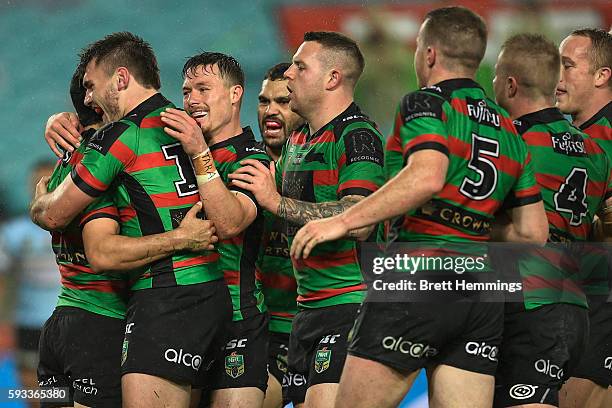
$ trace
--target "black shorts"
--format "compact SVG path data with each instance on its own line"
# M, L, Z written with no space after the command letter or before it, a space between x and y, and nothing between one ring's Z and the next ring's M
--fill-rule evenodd
M353 326L359 305L354 303L337 305L314 309L300 310L294 318L290 338L286 396L293 404L304 402L307 387L323 383L339 383L347 353L347 338Z
M473 372L494 375L497 364L497 357L503 329L503 303L480 303L468 300L451 303L402 303L364 302L357 318L349 350L350 354L378 362L402 372L412 372L425 367L432 367L442 364Z
M167 379L176 383L194 385L199 383L202 370L206 370L213 361L218 349L223 343L223 327L230 321L232 308L228 290L223 280L190 285L147 289L135 291L129 301L121 357L122 374L133 373L143 373Z
M605 299L593 299L589 298L589 305L590 309L589 313L590 327L588 342L578 367L572 375L573 377L584 378L592 381L605 388L612 385L612 304Z
M79 308L61 306L57 307L42 329L39 345L40 362L38 368L38 379L40 387L69 387L71 401L91 407L121 407L121 374L120 370L121 346L125 324L124 320L96 314ZM40 407L65 407L67 403L50 403L42 402Z
M229 388L238 388L257 387L265 393L268 386L268 371L266 366L268 351L268 313L260 313L242 320L230 323L225 334L227 341L211 368L206 375L209 380L205 383L211 385L211 390L217 390Z
M267 367L269 374L273 376L280 384L283 384L283 379L287 372L287 361L290 335L286 333L270 332L269 334Z
M505 314L504 332L496 381L494 407L504 407L538 403L559 406L559 391L563 383L575 369L585 347L588 335L588 311L581 307L569 304L554 304L542 306L533 310Z

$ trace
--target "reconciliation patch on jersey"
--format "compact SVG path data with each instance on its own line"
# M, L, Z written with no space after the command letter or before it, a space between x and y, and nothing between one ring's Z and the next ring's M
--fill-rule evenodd
M372 130L361 128L350 132L344 136L345 149L346 153L346 164L350 165L354 163L368 161L383 167L384 155L382 141Z
M412 120L424 117L429 117L442 120L443 116L443 108L444 100L440 98L425 92L421 92L417 91L407 95L403 99L401 105L401 112L404 123L406 123Z
M105 156L115 141L129 128L128 124L121 122L112 122L99 129L90 139L87 147L96 151Z

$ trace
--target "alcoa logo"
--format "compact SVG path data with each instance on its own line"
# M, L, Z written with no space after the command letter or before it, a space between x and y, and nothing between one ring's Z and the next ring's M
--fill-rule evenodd
M563 379L563 370L557 365L553 364L548 360L539 359L535 363L535 369L540 373L544 374L552 378Z
M612 370L612 357L607 357L605 360L604 364L604 368L609 369L607 370Z
M167 361L176 363L184 365L198 371L202 363L202 357L196 354L184 353L182 348L178 351L171 348L166 350L164 356Z
M482 343L474 342L468 342L465 347L465 350L468 354L482 357L491 361L496 362L498 353L498 347L489 345L483 342Z
M521 400L530 398L534 396L538 387L533 385L527 384L515 384L510 388L509 393L510 397Z
M407 354L413 357L417 358L435 356L438 352L438 350L430 346L419 343L414 343L410 341L405 340L401 337L397 339L391 336L386 336L382 341L382 346L386 349L392 351L398 351L403 354Z

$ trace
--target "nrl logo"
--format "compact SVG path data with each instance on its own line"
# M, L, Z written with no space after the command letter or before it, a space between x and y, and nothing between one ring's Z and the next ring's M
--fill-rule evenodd
M320 374L321 373L329 368L331 359L331 353L333 352L325 347L322 349L317 351L315 357L314 367L316 372Z
M244 374L245 370L244 360L244 356L240 354L236 354L236 352L232 352L230 355L225 357L225 370L228 375L234 379Z
M129 344L128 340L124 340L122 347L122 351L121 366L123 366L126 361L128 352L128 344Z

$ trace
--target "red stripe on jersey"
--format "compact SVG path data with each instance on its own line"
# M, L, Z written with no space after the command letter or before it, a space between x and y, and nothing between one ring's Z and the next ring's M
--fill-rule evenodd
M386 143L385 150L390 151L402 153L402 147L399 138L394 135L393 135L391 136L390 136Z
M60 273L63 278L68 278L76 276L82 274L94 274L94 272L89 266L85 266L73 264L60 264L59 269Z
M277 317L293 319L295 316L295 314L281 312L277 312L269 311L269 313L271 316L275 316Z
M369 190L373 192L379 188L377 184L367 180L350 180L339 185L337 191L340 192L346 189L353 188L363 188Z
M583 130L583 131L593 138L600 140L612 141L612 128L604 125L594 124Z
M226 244L239 246L242 245L244 237L244 232L243 232L238 235L234 237L221 240L220 243Z
M546 132L541 132L529 131L521 135L526 144L530 146L551 147L551 140L550 133Z
M565 178L563 177L548 174L536 173L536 181L542 188L553 191L558 191Z
M295 292L297 289L297 284L294 278L289 276L272 272L266 272L268 273L263 273L259 276L262 283L265 287L269 288Z
M325 299L342 294L357 291L365 290L366 288L365 284L356 285L342 288L332 289L324 289L317 291L307 293L303 295L299 295L297 298L297 302L304 302L321 300Z
M240 273L241 272L237 271L224 270L223 272L224 278L227 286L232 285L236 286L240 285Z
M333 132L329 130L325 130L324 132L315 138L311 140L310 144L315 144L326 143L335 142L335 137Z
M119 212L117 208L113 206L108 206L102 208L91 211L85 214L81 217L81 222L90 218L95 215L101 215L99 214L107 215L113 217L119 217Z
M70 158L69 162L72 166L76 166L77 164L81 162L84 156L81 152L75 151L74 151Z
M535 185L519 191L514 191L514 196L517 198L525 198L533 196L536 196L541 193L538 185Z
M158 167L171 166L175 165L175 160L168 160L164 157L162 152L155 152L139 155L131 166L127 169L131 173Z
M566 292L571 292L580 296L584 295L582 290L576 283L569 279L546 279L545 277L534 275L535 276L530 276L523 279L523 291L526 292L541 289L553 289ZM529 297L528 292L525 296Z
M357 255L355 250L351 249L346 251L330 254L330 253L313 256L312 255L306 259L292 259L295 268L299 270L304 268L321 269L347 265L359 262L358 261Z
M90 173L90 172L82 163L78 163L75 167L75 170L78 176L88 185L92 188L99 191L106 191L108 187L107 185L103 183Z
M569 221L560 214L554 211L546 211L547 218L549 223L558 229L565 232L570 234L575 237L585 238L589 235L591 228L591 224L585 223L584 222L579 226L570 226Z
M338 169L344 167L344 166L346 162L346 153L342 153L342 154L338 160L338 164L337 167Z
M313 184L319 186L324 185L328 186L332 185L336 185L338 181L338 169L332 169L330 170L313 170Z
M188 267L197 265L201 265L213 263L219 259L219 254L214 251L212 254L199 256L185 260L181 261L177 261L173 262L173 268L175 269Z
M125 290L125 286L122 281L112 280L114 281L90 281L86 283L82 284L75 283L65 279L62 279L61 282L62 286L70 289L81 290L90 290L99 292L110 293L117 293L121 292Z
M156 117L151 117L145 118L141 121L140 128L158 128L166 126L163 123L160 116L154 116Z
M480 212L491 215L497 211L501 205L501 202L491 197L490 197L485 200L473 200L469 199L460 193L457 187L451 184L447 184L439 194L435 197L445 200L451 201L465 207L470 210L474 210Z
M134 208L130 207L126 207L119 209L119 213L120 221L123 223L128 221L136 217L136 212Z
M216 149L212 150L213 159L218 162L222 163L235 162L237 159L237 154L225 148L218 148L220 149Z
M124 165L126 169L130 167L130 165L134 162L136 158L136 154L129 147L119 140L116 140L112 145L109 151L112 155L120 161Z
M429 236L436 235L447 235L459 238L461 238L473 241L486 241L490 238L488 235L480 236L470 235L459 230L436 222L411 216L405 216L403 224L403 230Z
M405 155L407 151L416 146L423 143L429 142L433 142L441 144L444 146L448 146L448 142L445 137L437 134L421 134L416 137L404 146L403 154Z
M471 152L471 147L470 143L468 143L454 136L449 135L448 140L448 144L449 152L455 156L460 157L466 160L470 160Z
M150 196L155 205L155 207L160 208L176 206L185 206L191 204L195 204L199 199L199 195L195 194L183 197L179 197L176 192L172 192L168 193L154 194Z

